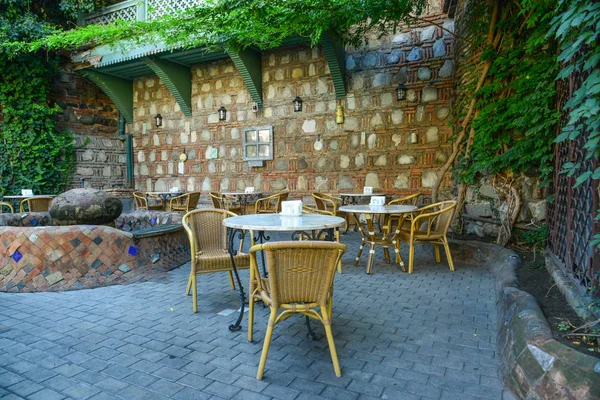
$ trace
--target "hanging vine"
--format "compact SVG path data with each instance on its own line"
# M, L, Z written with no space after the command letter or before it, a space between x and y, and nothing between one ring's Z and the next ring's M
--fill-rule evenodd
M480 31L473 32L486 38L478 62L471 66L471 76L478 76L473 87L468 88L465 96L459 99L457 122L458 132L451 156L441 169L433 189L433 199L437 198L442 177L453 166L454 177L459 182L458 199L460 211L465 199L467 185L475 184L482 176L496 176L493 186L499 198L505 200L506 206L501 215L502 227L498 242L505 245L508 241L522 202L521 197L520 174L535 172L540 178L541 186L548 185L553 172L553 158L552 145L559 113L555 105L555 79L558 69L554 42L546 35L555 11L553 1L535 2L524 0L508 3L495 0L486 34Z

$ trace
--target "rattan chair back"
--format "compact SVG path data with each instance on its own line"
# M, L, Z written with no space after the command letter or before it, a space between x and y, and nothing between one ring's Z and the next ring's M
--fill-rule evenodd
M336 215L338 206L339 203L330 196L315 192L311 194L315 202L317 209L320 210L330 212L334 215Z
M169 203L169 209L172 211L189 212L196 209L201 193L202 192L191 192L172 198Z
M418 192L407 196L392 200L387 204L389 205L412 205L416 206L419 199L422 194L421 192Z
M436 238L446 235L451 223L456 207L457 203L454 199L433 204L423 207L416 211L417 214L413 219L411 226L411 233L417 236L422 240L429 237Z
M54 197L46 196L37 196L22 200L20 204L20 212L25 212L25 206L26 204L29 212L48 212L50 203Z
M255 204L255 213L277 213L281 212L281 205L282 201L286 201L289 195L289 192L282 192L267 197L258 199Z
M14 213L14 209L12 205L10 203L4 202L0 202L0 214L4 213L3 212L4 207L8 208L10 211L10 213Z
M214 209L218 209L223 208L222 205L222 197L221 193L217 192L210 192L209 195L213 204Z
M335 242L313 241L286 241L282 242L273 242L251 247L250 254L259 250L265 251L268 274L269 286L260 288L268 293L273 307L280 308L295 308L294 303L302 303L308 306L312 304L317 305L325 305L331 290L335 270L339 260L346 249L345 245Z
M136 209L139 210L148 210L148 202L146 198L144 193L140 192L133 192L133 196L135 203Z
M212 250L227 250L227 244L226 229L223 225L223 220L230 216L237 215L224 209L201 209L189 212L183 216L182 221L184 228L187 232L190 240L192 255L200 253L205 253L210 254Z

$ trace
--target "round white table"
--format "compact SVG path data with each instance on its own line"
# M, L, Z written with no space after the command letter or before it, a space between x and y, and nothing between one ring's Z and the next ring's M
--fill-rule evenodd
M292 232L292 239L325 240L333 241L335 237L334 231L345 225L345 219L340 217L314 214L303 214L299 216L287 216L279 214L251 214L225 218L222 224L227 228L228 240L228 249L232 266L238 285L238 291L240 298L240 313L235 324L229 326L230 331L239 331L241 327L241 322L243 318L245 301L245 293L235 265L234 257L237 253L234 243L236 236L241 240L244 236L246 231L251 231L255 234L254 241L262 244L265 240L269 240L270 236L265 236L265 231ZM265 267L264 254L262 254L263 275L267 275ZM314 337L308 323L309 332Z
M242 211L242 213L246 214L247 205L253 201L259 198L263 195L263 192L221 192L222 200L222 204L225 208L226 200L225 202L226 197L234 198L238 200Z
M369 198L373 196L385 196L385 194L383 193L374 193L370 194L360 193L339 193L339 195L342 200L342 205L352 205L357 204L360 199L364 197L368 197Z
M396 254L396 262L403 268L403 264L399 256L400 247L397 239L397 235L402 223L401 221L395 232L391 232L391 225L389 217L381 233L376 233L373 223L373 215L398 215L410 213L418 209L416 206L408 205L384 205L380 206L364 205L347 205L339 207L339 210L353 215L356 224L362 236L362 241L355 262L357 266L365 244L370 245L369 256L366 271L367 274L371 274L372 270L375 247L378 245L383 247L386 261L389 265L390 259L388 247L392 246ZM367 225L367 229L363 228L359 218L359 214L365 214Z

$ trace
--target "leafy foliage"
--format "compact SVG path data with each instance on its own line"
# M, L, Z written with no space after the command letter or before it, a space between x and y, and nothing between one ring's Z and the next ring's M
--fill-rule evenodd
M61 108L48 102L50 84L56 71L57 61L56 56L41 54L15 54L4 50L5 46L0 47L0 195L19 194L21 188L30 188L39 193L55 193L65 188L75 164L72 135L57 131L54 118ZM0 44L15 41L28 41L40 39L68 21L68 17L72 17L80 5L85 10L91 10L95 3L91 0L27 1L0 0Z
M152 42L163 42L171 48L185 48L196 47L242 49L252 45L264 49L276 47L285 39L294 36L306 38L313 44L317 43L325 30L335 30L347 43L358 45L365 41L370 34L382 35L396 29L400 22L411 20L420 13L426 4L426 0L397 0L392 2L384 0L224 0L209 0L203 4L185 11L166 15L155 20L130 22L118 21L112 24L100 26L92 25L77 29L65 30L57 28L54 34L32 43L16 42L4 45L16 50L61 49L74 49L82 46L104 44L117 46L125 41L128 45Z
M505 17L496 27L502 39L499 47L487 46L482 53L480 61L491 63L487 81L475 95L479 98L476 104L477 113L471 126L475 133L471 147L464 153L456 170L458 179L472 185L481 174L515 173L537 171L543 183L548 184L553 171L553 158L552 145L555 134L555 127L560 115L554 104L556 93L555 82L558 66L553 43L545 35L554 12L553 1L535 2L521 0L518 7L509 4L504 11Z

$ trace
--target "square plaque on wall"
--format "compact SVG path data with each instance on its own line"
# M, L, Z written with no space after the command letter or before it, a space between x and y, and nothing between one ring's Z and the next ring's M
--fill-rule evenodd
M273 159L273 126L264 126L262 127L254 127L244 128L242 137L243 145L243 160L248 161L250 167L260 167L264 166L264 161Z

